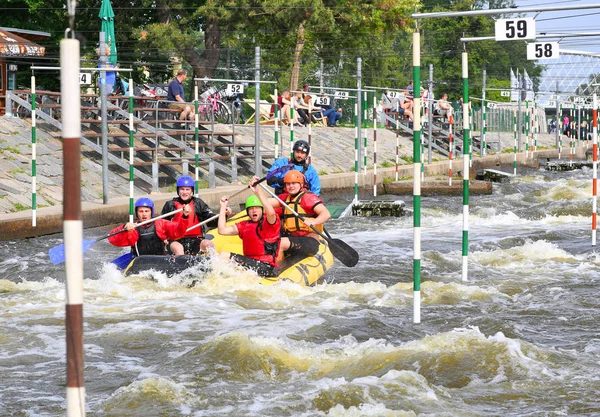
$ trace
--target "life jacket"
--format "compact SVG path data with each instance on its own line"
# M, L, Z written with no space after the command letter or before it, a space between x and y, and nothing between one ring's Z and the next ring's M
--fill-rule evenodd
M186 229L200 222L197 217L195 207L195 201L193 198L188 204L192 204L192 211L187 219L183 219L183 212L178 212L173 216L172 221L183 222L187 222L187 227ZM192 230L185 233L184 237L202 237L202 226L198 226ZM175 209L179 209L183 208L183 203L178 199L174 199L173 204L174 202Z
M133 245L131 251L134 256L147 255L165 255L165 247L163 241L156 235L156 224L152 223L149 227L141 227L136 230L138 230L139 238L134 247Z
M306 226L302 220L288 209L284 207L282 219L282 226L284 231L292 233L296 231L301 231L311 233L315 233L310 227ZM306 212L300 204L303 197L308 191L301 191L295 198L290 195L289 194L286 202L295 212L306 218L316 218L318 215L314 212ZM319 225L315 225L314 227L321 232L323 232L323 224Z
M280 240L279 235L275 238L265 238L262 236L263 232L264 218L262 218L257 222L247 221L244 227L243 240L243 255L260 261L269 263L274 266L277 266L276 260L279 248Z

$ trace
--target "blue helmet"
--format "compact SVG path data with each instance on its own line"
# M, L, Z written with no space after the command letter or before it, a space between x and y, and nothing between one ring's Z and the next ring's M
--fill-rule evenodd
M178 192L179 187L191 187L193 192L195 192L195 182L193 178L189 176L183 176L179 177L176 183L176 188Z
M154 205L153 201L149 198L145 197L143 197L136 200L135 205L135 210L137 215L137 208L140 207L149 207L151 210L151 215L153 218L154 214Z

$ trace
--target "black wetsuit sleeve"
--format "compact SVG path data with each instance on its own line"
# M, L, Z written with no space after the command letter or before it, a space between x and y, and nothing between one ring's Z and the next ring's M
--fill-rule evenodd
M175 210L175 206L173 200L170 200L165 203L161 212L161 215L171 212ZM173 217L173 215L170 216L165 218L167 220L171 220Z
M283 188L284 186L284 182L283 178L280 178L275 175L267 179L267 183L269 186L278 185L278 186Z
M199 199L195 199L194 205L195 209L196 215L200 222L202 222L216 215L210 208L203 200ZM218 227L218 218L215 219L205 225L209 228L214 228Z

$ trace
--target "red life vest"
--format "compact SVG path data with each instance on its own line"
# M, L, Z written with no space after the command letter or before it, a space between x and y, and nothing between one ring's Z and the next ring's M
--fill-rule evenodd
M268 225L267 228L271 230L264 230L265 223L263 217L259 222L244 221L237 224L238 230L243 243L243 252L244 256L277 266L276 260L280 242L280 222L278 218L274 225Z
M195 205L193 200L188 204L192 204L192 211L187 219L183 219L183 212L178 212L173 216L172 221L177 222L187 222L186 226L186 230L195 225L199 223L195 210ZM190 231L185 233L184 238L193 237L202 237L202 228L203 227L199 226ZM183 208L183 204L178 200L174 200L175 209L179 209Z

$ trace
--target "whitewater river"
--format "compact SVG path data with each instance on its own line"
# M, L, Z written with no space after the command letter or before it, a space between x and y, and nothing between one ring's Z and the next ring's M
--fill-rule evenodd
M263 288L252 275L243 274L226 265L206 277L190 275L175 279L125 278L107 262L121 253L104 241L96 243L85 255L85 376L88 416L600 416L600 322L597 284L600 273L598 250L591 247L591 172L587 170L568 173L529 171L510 183L496 184L492 196L471 197L469 282L461 282L462 197L423 198L422 324L412 324L412 218L345 218L330 222L330 232L359 250L362 261L352 270L337 263L327 276L328 284L306 289L290 283ZM64 270L48 261L47 249L61 243L60 235L14 242L0 242L0 416L65 416L65 379ZM85 239L101 237L109 228L84 230ZM405 198L411 208L413 198Z

